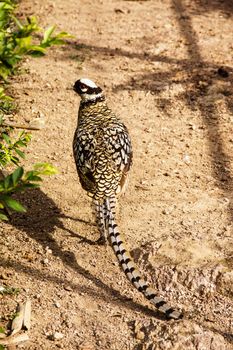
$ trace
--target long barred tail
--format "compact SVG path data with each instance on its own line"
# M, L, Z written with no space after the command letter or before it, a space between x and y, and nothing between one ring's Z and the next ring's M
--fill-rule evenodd
M101 221L102 227L104 230L105 234L107 233L112 245L114 251L124 272L131 283L149 300L155 305L155 307L169 319L179 319L183 317L181 312L172 308L168 305L166 301L159 297L154 289L150 287L142 277L131 257L127 249L120 233L119 233L117 225L115 221L115 198L111 197L104 200L103 204L99 206L99 221Z

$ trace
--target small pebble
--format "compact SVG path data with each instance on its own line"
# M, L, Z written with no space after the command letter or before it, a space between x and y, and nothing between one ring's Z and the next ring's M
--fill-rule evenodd
M48 265L49 261L49 260L50 259L46 258L42 260L42 262L44 265Z
M57 340L61 340L64 336L65 335L59 332L55 332L49 336L49 339L54 341Z
M190 158L189 155L185 155L183 158L183 160L186 164L190 164L191 160L190 162Z
M4 286L0 286L0 293L1 293L5 292L6 288Z
M52 251L47 245L45 249L47 254L52 254Z
M60 308L61 306L61 305L58 301L54 301L54 303L55 307Z
M146 337L145 336L144 332L140 331L138 331L135 335L136 339L141 340L142 340Z
M172 210L172 208L166 208L162 210L162 214L167 215L171 214Z

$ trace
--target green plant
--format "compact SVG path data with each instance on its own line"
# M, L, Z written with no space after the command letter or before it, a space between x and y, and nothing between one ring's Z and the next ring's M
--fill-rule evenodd
M4 113L11 112L14 107L12 103L12 98L5 94L4 84L9 76L15 73L18 67L18 63L23 59L25 55L40 56L45 55L47 48L52 47L50 46L65 44L64 38L65 39L73 37L65 31L55 34L56 25L51 26L44 31L38 24L37 18L34 16L28 17L24 20L19 19L15 13L17 8L14 0L6 0L4 1L0 1L0 79L3 85L0 88L0 108ZM35 35L41 33L40 37Z
M28 133L24 131L20 132L16 139L13 139L12 135L11 135L14 129L13 128L9 126L5 126L3 117L1 115L0 118L0 132L1 130L0 137L0 169L2 169L6 167L9 163L14 163L12 164L18 165L20 161L20 158L25 158L25 154L22 150L22 148L27 146L31 139L31 135Z
M14 109L13 99L5 93L5 88L8 77L16 72L19 62L23 59L25 55L40 56L44 55L49 47L66 43L64 40L73 36L65 32L55 33L55 26L51 26L44 31L39 27L37 19L35 16L28 17L24 20L18 18L16 12L17 7L14 0L0 1L0 83L3 83L0 87L0 189L0 220L8 220L8 210L23 212L27 210L13 197L14 193L24 191L29 188L33 188L38 187L44 175L51 175L56 173L56 169L51 165L47 163L39 163L34 165L30 171L26 171L20 165L20 161L25 158L24 148L26 148L31 139L31 135L24 130L15 137L13 128L5 124L3 115L10 112ZM6 167L10 167L10 174L4 176Z
M39 27L37 19L35 16L28 17L23 21L15 16L16 6L13 0L6 0L1 2L0 3L0 75L5 81L10 74L14 73L15 68L20 60L27 54L37 56L45 55L47 48L56 45L65 44L64 39L72 37L71 35L65 32L61 32L57 34L54 34L56 26L51 26L46 30L44 32L43 38L39 40L34 34L36 33L43 32L43 30Z
M24 171L23 167L18 167L10 174L3 178L0 182L0 220L8 220L8 218L6 210L12 210L18 212L26 212L25 207L18 201L12 197L12 194L15 193L24 191L28 189L39 187L39 183L43 180L41 176L48 175L52 175L57 173L57 170L51 165L47 163L38 163L34 165L32 170L28 171Z
M3 87L0 87L0 109L2 112L3 113L9 114L10 113L14 110L15 107L13 102L13 98L5 94L4 89Z

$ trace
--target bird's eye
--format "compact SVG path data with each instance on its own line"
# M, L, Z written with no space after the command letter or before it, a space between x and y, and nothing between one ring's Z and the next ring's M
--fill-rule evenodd
M86 90L87 92L87 88L86 85L81 83L80 85L80 89L85 92Z

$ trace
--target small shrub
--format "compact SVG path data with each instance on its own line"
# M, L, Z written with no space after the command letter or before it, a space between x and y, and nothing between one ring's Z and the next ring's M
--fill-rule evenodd
M13 128L4 124L4 114L11 112L14 108L13 99L5 93L5 85L9 76L15 74L19 63L26 55L30 55L38 57L44 55L49 47L66 43L64 39L72 37L71 35L65 32L55 33L55 26L51 26L44 31L39 27L37 19L35 16L28 17L23 21L17 17L16 12L17 7L14 0L0 1L0 83L3 83L0 87L0 220L8 220L8 210L22 212L26 211L22 204L12 197L13 194L31 188L39 187L39 185L42 180L42 176L56 174L56 169L51 165L47 163L39 163L32 166L32 170L26 172L19 162L26 157L23 149L26 148L31 139L31 135L23 130L14 140L13 136ZM11 171L6 177L5 172L6 167L10 167ZM40 40L35 34L42 33Z

